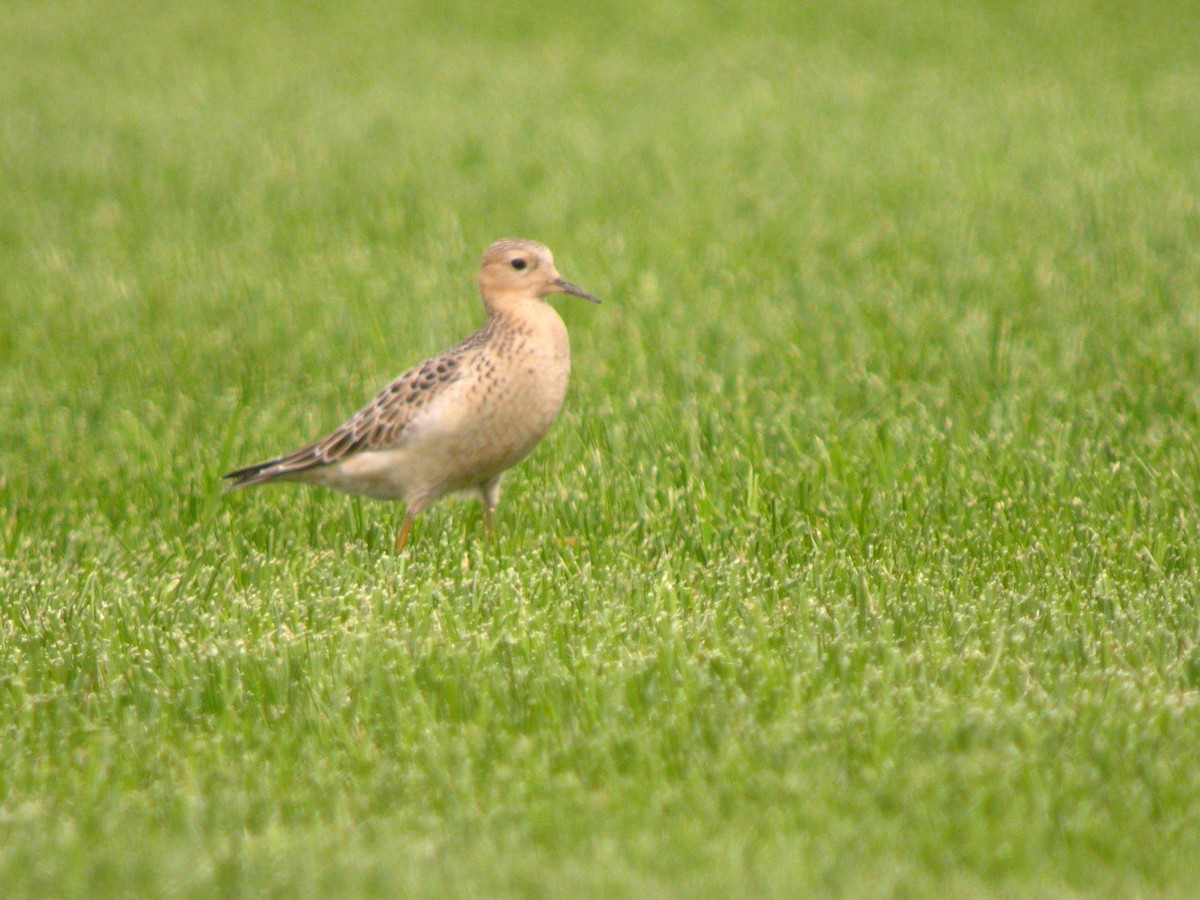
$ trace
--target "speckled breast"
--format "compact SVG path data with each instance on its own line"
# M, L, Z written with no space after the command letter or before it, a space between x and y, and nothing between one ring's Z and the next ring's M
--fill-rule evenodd
M505 328L478 359L478 378L471 392L478 411L471 428L462 435L464 456L478 461L472 477L486 478L503 471L528 455L553 425L565 397L570 373L569 341L562 321L550 307L544 307L545 313L538 320L515 323Z

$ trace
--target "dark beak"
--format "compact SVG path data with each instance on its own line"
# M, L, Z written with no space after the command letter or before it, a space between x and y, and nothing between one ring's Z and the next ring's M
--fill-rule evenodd
M562 278L558 278L554 283L559 292L577 296L597 304L602 303L598 298L586 292L580 288Z

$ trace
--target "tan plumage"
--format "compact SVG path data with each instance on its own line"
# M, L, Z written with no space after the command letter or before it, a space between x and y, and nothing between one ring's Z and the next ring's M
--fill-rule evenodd
M485 254L480 273L480 291L488 316L487 324L459 344L399 376L351 419L327 436L295 452L227 473L231 489L275 481L292 481L326 486L343 492L406 502L406 518L397 539L397 551L405 547L414 517L446 493L476 489L483 504L489 531L503 473L529 454L553 424L565 395L570 366L568 336L561 318L543 299L554 293L567 293L600 302L559 276L548 248L533 241L505 240L492 245Z

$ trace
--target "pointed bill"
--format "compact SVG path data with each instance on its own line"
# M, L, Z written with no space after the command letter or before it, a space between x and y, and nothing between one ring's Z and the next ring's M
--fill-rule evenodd
M580 297L594 303L601 303L600 299L583 290L577 286L560 277L554 282L560 292Z

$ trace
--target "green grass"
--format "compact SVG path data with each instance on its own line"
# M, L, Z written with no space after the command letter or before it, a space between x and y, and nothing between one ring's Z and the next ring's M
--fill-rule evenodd
M1200 877L1200 39L1192 3L567 4L193 3L12 2L0 6L0 784L0 894L64 896L604 895L663 896L1189 895ZM565 275L609 302L559 302L575 343L573 386L561 420L536 455L509 476L491 548L473 504L444 504L423 517L407 556L389 554L400 509L297 488L220 495L219 474L319 436L401 370L457 339L482 320L472 284L482 248L503 235L544 240Z

